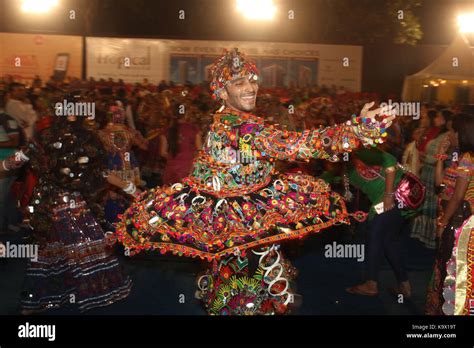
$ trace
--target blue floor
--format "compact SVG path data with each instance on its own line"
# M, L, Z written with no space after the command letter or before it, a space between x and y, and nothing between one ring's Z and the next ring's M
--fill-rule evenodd
M354 259L328 258L324 257L324 245L335 240L339 243L347 242L360 244L364 242L363 232L365 227L361 225L353 236L345 232L330 230L324 232L320 235L306 238L303 242L291 242L285 246L292 249L288 256L299 271L297 282L297 292L303 296L303 305L293 314L306 315L412 315L423 314L426 288L431 273L434 251L425 248L416 240L407 237L403 245L406 264L412 286L412 298L401 303L385 289L395 283L395 277L386 261L380 269L380 295L376 297L363 297L346 293L345 288L363 281L365 264ZM196 275L203 269L203 265L198 261L151 255L145 255L132 258L120 257L125 270L133 279L133 288L129 297L112 305L87 311L87 315L128 315L205 315L198 301L194 299ZM19 301L26 264L24 259L0 259L0 314L19 314ZM9 240L13 243L22 243L25 232L1 237L1 241ZM47 312L51 314L77 314L74 309L64 308Z

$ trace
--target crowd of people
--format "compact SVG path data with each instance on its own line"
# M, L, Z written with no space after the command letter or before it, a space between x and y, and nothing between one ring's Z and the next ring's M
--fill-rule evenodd
M163 81L156 85L145 80L141 83L130 84L122 81L68 78L64 81L34 79L28 87L5 75L0 81L0 152L3 168L0 179L0 234L14 233L24 226L32 227L32 234L43 250L38 262L30 261L26 277L26 298L22 299L23 314L28 314L63 305L73 292L81 294L76 300L81 310L110 304L127 296L132 286L129 277L123 273L111 247L109 231L113 231L120 217L142 191L153 190L157 186L170 187L186 178L193 169L193 162L210 139L207 135L213 122L213 114L220 106L208 89L209 83L177 85ZM396 117L386 134L385 142L376 147L356 150L337 163L315 160L290 162L276 161L277 170L322 177L337 189L348 203L354 195L351 190L357 189L367 198L369 210L368 260L367 280L346 290L354 295L378 296L378 271L385 255L399 280L393 291L410 298L412 290L401 254L401 234L408 230L428 248L436 249L433 276L428 287L426 314L464 314L469 311L468 302L460 304L453 294L454 285L459 285L449 265L463 260L456 252L471 242L462 233L469 225L474 202L474 184L472 178L474 167L474 111L467 106L423 104L419 120L409 116ZM344 124L353 115L357 115L365 104L374 101L376 105L395 96L381 96L376 93L353 93L338 87L260 88L255 115L292 133ZM424 202L418 207L410 209L399 206L395 192L406 170L419 178L425 189ZM85 103L93 106L94 114L85 115L58 113L57 103ZM22 166L9 164L20 149L23 156ZM79 261L72 266L70 252L76 252ZM144 238L140 230L131 233L136 240ZM94 162L95 171L85 165ZM470 296L469 289L465 289L465 300ZM376 207L383 201L381 211ZM464 262L470 258L465 253Z

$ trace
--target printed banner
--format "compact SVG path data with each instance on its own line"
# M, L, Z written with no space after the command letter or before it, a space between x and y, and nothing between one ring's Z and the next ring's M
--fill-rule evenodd
M218 41L186 40L163 40L163 66L163 79L180 83L209 80L209 68L213 61L226 49L237 47L256 61L262 80L262 85L270 87L279 86L297 86L301 87L317 85L335 86L343 86L347 89L356 92L361 91L362 61L362 47L349 45L330 45L258 42Z
M121 79L125 82L141 82L146 78L152 83L158 83L162 78L162 57L160 48L163 43L159 40L136 39L101 38L86 37L87 57L87 76L96 79L105 79L112 78L115 80Z
M126 82L142 82L145 77L152 83L157 83L162 80L172 81L178 84L197 83L209 80L209 69L213 62L227 48L237 47L255 60L261 73L262 85L270 87L281 86L297 86L301 87L317 85L342 86L351 91L361 91L362 57L362 46L254 42L186 40L117 39L113 38L87 38L87 75L96 78L106 78L122 79Z

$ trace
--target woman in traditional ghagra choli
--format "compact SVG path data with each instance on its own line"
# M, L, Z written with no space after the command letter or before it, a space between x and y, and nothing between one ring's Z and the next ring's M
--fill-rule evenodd
M454 246L455 232L471 214L471 210L469 202L463 200L449 220L449 222L445 228L438 228L436 238L436 249L435 258L432 276L428 285L426 298L425 313L428 315L443 315L442 306L444 302L443 293L444 282L447 272L446 265L452 255L452 251ZM459 176L458 167L460 163L459 161L458 128L457 122L463 122L468 115L463 113L456 115L454 122L456 125L453 127L447 127L450 129L448 135L441 144L436 157L437 161L436 165L435 182L437 189L439 192L438 216L442 216L452 198L455 191L456 182Z
M147 140L136 130L125 124L125 112L121 103L117 101L113 104L109 106L108 115L109 121L104 129L97 131L100 139L108 155L107 162L108 172L116 175L126 182L131 182L136 186L142 186L140 170L138 161L132 148L136 146L142 150L147 150ZM122 213L130 203L128 198L121 192L117 193L115 189L112 189L107 192L107 196L104 198L106 219L110 223L116 222L118 214Z
M437 233L440 237L447 233L454 233L454 245L451 256L446 265L446 272L442 292L442 312L447 315L474 315L474 290L473 286L474 276L474 216L470 215L459 228L453 231L452 226L457 217L459 208L466 210L463 206L466 202L470 211L474 213L474 115L466 114L459 118L456 123L458 134L459 149L462 155L456 170L456 178L453 192L449 201L437 220Z
M55 119L51 128L43 131L35 143L30 143L26 155L22 152L20 157L16 155L1 164L3 169L13 168L30 161L38 179L28 210L31 215L30 224L33 229L33 236L39 246L37 259L29 260L21 303L22 314L30 314L70 304L82 312L97 307L109 305L128 296L131 289L131 280L123 272L118 260L113 254L110 242L99 223L102 210L97 203L97 196L105 183L103 175L105 153L96 135L82 126L82 119L73 117ZM115 182L122 182L118 177Z
M451 257L447 263L447 274L443 284L443 303L442 310L445 315L474 315L474 295L473 291L474 267L473 253L474 247L474 215L471 215L463 224L461 227L456 230L454 246Z
M227 52L215 62L212 68L213 79L211 85L214 96L224 102L222 108L216 113L203 147L195 159L191 174L178 183L153 189L143 194L123 215L117 226L117 237L132 254L145 250L158 250L162 253L171 252L180 256L199 257L213 263L212 267L197 279L197 297L203 301L209 314L225 315L234 314L283 314L288 312L295 295L292 286L295 270L282 255L277 243L318 232L335 224L349 222L349 216L343 199L322 180L307 175L278 173L273 162L277 159L287 160L319 158L336 161L338 155L358 147L381 142L393 116L377 121L374 116L382 110L367 111L373 104L366 105L359 116L346 123L332 127L294 132L284 131L273 125L265 125L264 119L249 113L255 106L258 87L258 73L255 65L235 49Z
M141 177L138 162L132 149L133 146L136 146L143 150L147 150L147 142L140 133L125 124L125 112L120 102L116 102L116 104L109 106L109 121L105 128L98 131L99 137L109 155L108 160L108 168L110 172L115 174L125 181L131 181L137 186L141 185Z
M438 129L438 135L427 143L426 150L422 156L422 165L420 177L421 181L425 184L426 190L426 196L421 210L421 214L414 219L411 230L411 237L419 240L428 248L435 249L436 245L436 226L437 204L437 197L435 191L435 165L437 160L435 156L438 152L440 144L445 140L448 135L445 125L447 120L441 113L437 113L433 120L434 127L430 129Z

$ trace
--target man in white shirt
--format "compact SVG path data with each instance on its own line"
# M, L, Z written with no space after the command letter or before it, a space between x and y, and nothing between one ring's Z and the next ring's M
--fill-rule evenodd
M34 125L37 119L37 116L31 104L24 101L26 96L25 88L24 85L18 83L14 83L10 85L10 97L7 102L6 107L6 113L12 117L17 121L24 133L26 141L32 140L34 129Z

